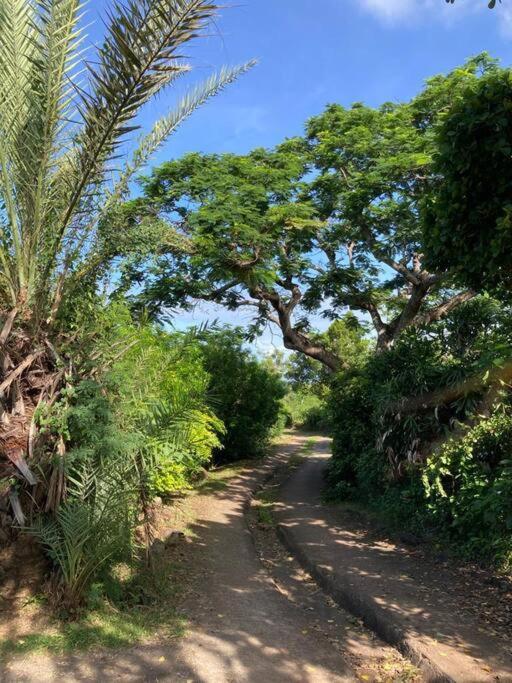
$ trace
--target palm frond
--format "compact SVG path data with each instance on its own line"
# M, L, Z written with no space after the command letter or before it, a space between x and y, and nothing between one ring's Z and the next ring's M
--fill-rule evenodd
M81 152L76 186L62 219L58 236L59 242L85 190L104 170L104 165L115 153L125 135L137 129L133 121L140 109L163 88L168 85L187 68L179 61L178 49L198 34L215 12L216 6L205 0L130 0L125 6L117 5L111 14L105 41L99 51L99 66L89 65L91 85L89 94L83 93L81 108L84 129L79 139Z
M120 198L128 188L128 184L133 175L142 169L156 152L177 129L197 108L216 95L242 75L251 69L257 63L254 59L233 68L225 67L219 72L214 74L203 83L197 86L183 97L175 108L165 116L158 120L151 131L140 139L139 144L116 186L110 196L107 206L111 205L114 201Z

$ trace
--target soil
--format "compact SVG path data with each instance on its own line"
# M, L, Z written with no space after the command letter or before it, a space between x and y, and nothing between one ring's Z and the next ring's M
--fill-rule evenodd
M301 460L295 458L293 464L278 469L274 475L252 499L246 515L258 556L278 591L308 615L312 629L326 638L334 649L340 652L353 670L357 680L373 682L415 683L422 680L420 671L394 648L384 643L370 630L364 627L363 621L341 608L332 598L325 594L313 578L286 549L279 539L271 515L270 524L266 515L261 514L262 509L267 510L267 501L278 501L280 488L290 475L293 469L301 464Z
M39 597L43 588L47 569L47 565L42 552L31 536L21 535L15 541L0 549L0 640L16 638L18 635L33 632L40 632L50 628L50 621L47 610L41 606Z

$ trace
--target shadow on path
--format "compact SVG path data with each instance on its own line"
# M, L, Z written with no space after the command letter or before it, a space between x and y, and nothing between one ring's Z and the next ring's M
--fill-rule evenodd
M487 633L472 615L461 613L461 596L454 589L451 575L441 567L427 566L406 547L389 541L370 527L363 516L350 510L322 505L320 498L323 485L323 475L330 449L329 439L318 440L313 454L284 484L276 514L284 540L329 593L343 606L362 618L388 642L399 646L431 675L441 672L450 680L469 682L512 681L512 642Z
M196 496L191 499L195 521L190 528L195 540L184 548L182 561L189 570L189 587L179 607L190 622L187 636L177 640L146 644L115 652L89 653L58 657L41 655L13 661L1 671L1 681L161 681L274 683L292 682L303 683L338 683L355 680L343 658L321 637L310 631L308 615L277 592L259 561L244 516L244 508L251 494L275 466L285 461L290 454L305 442L307 436L291 435L290 442L263 465L249 468L213 495Z

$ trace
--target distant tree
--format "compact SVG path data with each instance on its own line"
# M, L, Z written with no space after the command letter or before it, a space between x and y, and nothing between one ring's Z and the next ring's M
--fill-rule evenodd
M372 341L367 335L368 327L351 312L332 322L326 331L313 336L315 340L343 360L345 368L349 370L360 366L367 357L372 346ZM328 369L310 358L302 354L294 354L289 358L285 372L285 376L294 389L310 389L314 392L322 392L328 380Z

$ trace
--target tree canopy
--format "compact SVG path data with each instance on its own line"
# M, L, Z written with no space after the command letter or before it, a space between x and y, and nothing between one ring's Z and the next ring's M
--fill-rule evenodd
M474 295L474 291L457 287L447 264L425 268L421 208L440 183L433 163L436 141L435 132L447 108L486 74L501 73L495 62L484 53L449 74L429 79L423 91L410 102L372 108L358 103L349 108L333 105L307 123L304 137L286 141L272 150L257 149L245 156L192 154L160 166L141 182L142 196L125 205L109 223L110 229L151 231L157 224L166 238L159 244L156 257L135 248L123 262L122 286L129 290L136 283L135 304L156 311L200 299L218 302L232 309L250 307L255 311L253 333L269 323L279 328L285 346L318 360L333 369L343 366L343 359L313 338L311 320L313 314L336 319L351 309L368 317L374 326L378 348L389 348L406 328L431 324Z
M461 280L475 287L496 288L502 286L509 288L512 283L512 264L509 256L512 248L512 168L510 162L512 150L512 75L510 71L493 68L477 81L468 85L443 119L436 135L437 150L434 162L435 169L440 178L436 192L426 200L424 239L430 263L435 263L457 272Z

